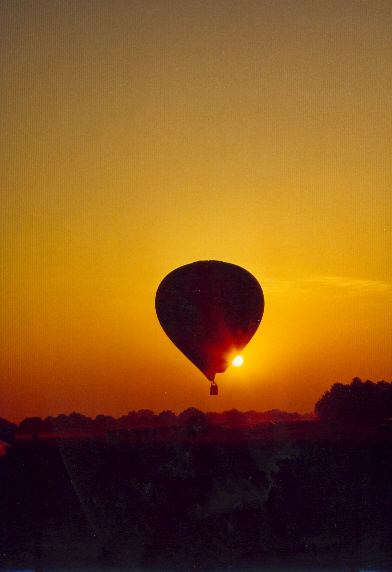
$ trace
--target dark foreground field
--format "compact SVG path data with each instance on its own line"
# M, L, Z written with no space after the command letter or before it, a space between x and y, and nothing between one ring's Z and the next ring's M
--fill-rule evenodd
M387 436L298 439L282 434L273 438L221 439L197 438L133 442L100 438L48 438L16 440L8 455L1 458L1 569L61 570L194 570L319 570L392 570L392 440Z

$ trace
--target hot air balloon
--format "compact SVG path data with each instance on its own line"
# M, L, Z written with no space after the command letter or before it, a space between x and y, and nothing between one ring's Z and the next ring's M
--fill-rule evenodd
M212 260L207 260L184 265L170 272L161 282L156 293L155 306L158 319L164 331L177 348L211 381L210 394L215 395L219 392L215 380L215 375L226 370L234 356L246 346L255 333L261 321L264 309L264 299L262 290L257 280L246 270L234 264Z

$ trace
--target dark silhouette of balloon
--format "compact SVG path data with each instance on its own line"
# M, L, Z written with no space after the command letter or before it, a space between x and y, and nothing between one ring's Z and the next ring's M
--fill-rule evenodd
M162 281L157 290L155 304L158 319L165 333L177 347L212 383L211 393L216 394L215 374L225 372L235 354L240 352L248 343L255 333L262 318L264 307L264 299L262 290L257 280L246 270L238 266L225 262L208 260L195 262L178 268L167 275Z

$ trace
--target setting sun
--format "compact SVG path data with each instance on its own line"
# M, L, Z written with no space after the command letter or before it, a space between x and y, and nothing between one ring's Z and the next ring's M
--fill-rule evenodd
M237 356L236 356L232 362L233 365L239 367L237 366L241 366L243 362L243 358L239 355Z

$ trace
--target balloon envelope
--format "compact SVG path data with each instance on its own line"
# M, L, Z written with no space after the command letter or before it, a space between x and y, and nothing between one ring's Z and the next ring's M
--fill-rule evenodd
M239 266L219 261L208 261L195 262L178 268L167 275L162 281L157 290L155 304L158 319L165 333L176 346L209 380L213 381L216 373L220 373L225 371L236 353L240 352L248 343L255 333L261 321L264 309L264 299L262 289L253 275Z

